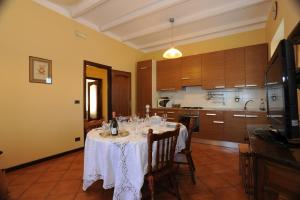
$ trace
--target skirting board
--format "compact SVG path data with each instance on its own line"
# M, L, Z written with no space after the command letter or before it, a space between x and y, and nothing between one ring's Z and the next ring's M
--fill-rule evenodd
M64 152L50 156L36 160L29 162L19 165L11 167L4 169L5 172L9 172L19 169L31 166L32 165L40 163L46 161L56 158L63 156L67 154L82 150L85 147L81 147L76 149L75 149Z

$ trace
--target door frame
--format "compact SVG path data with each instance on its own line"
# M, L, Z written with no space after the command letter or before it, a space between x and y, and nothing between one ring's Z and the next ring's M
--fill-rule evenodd
M85 107L86 101L85 102L86 89L85 84L86 78L92 78L86 76L86 70L87 66L90 66L102 69L105 69L107 72L107 96L108 116L108 120L112 119L112 95L111 91L112 81L112 67L110 66L105 65L89 61L85 60L84 59L83 66L83 105L83 122L86 117Z

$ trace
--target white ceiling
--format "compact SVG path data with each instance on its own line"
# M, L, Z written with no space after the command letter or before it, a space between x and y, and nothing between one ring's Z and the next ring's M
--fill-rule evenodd
M175 45L186 44L209 39L252 30L260 29L265 27L268 14L270 10L271 4L271 0L33 0L36 2L83 24L107 35L134 48L147 52L168 48L171 46L171 25L168 18L172 17L176 19L173 28L173 40ZM79 36L86 37L85 33L77 33Z

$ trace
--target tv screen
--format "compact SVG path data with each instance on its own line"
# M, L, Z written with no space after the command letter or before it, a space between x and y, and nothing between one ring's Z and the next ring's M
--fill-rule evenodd
M290 41L286 40L282 40L279 44L270 61L266 73L267 105L268 117L270 118L273 128L278 130L280 133L288 138L295 138L299 137L298 113L297 98L297 93L296 76L294 55L294 51L293 46Z

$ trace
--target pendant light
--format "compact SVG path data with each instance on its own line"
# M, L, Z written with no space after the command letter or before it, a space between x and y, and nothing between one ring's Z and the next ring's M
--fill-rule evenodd
M173 40L173 25L175 21L175 19L174 18L170 18L169 20L171 24L171 48L168 49L164 52L163 57L167 59L171 59L178 58L182 56L182 54L179 50L174 47Z

